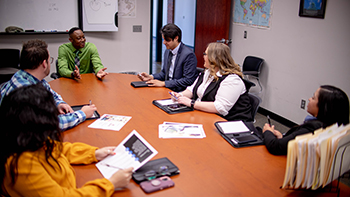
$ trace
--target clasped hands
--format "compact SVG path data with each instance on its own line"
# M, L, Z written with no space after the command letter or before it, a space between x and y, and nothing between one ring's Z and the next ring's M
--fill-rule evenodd
M138 76L140 80L145 81L146 81L146 82L149 86L158 87L165 87L165 83L166 82L162 81L156 79L155 80L153 76L148 74L144 72L141 73L136 76Z
M283 137L282 133L277 130L274 129L274 125L271 126L267 123L266 122L263 128L263 133L268 130L269 131L270 131L279 139L283 138Z

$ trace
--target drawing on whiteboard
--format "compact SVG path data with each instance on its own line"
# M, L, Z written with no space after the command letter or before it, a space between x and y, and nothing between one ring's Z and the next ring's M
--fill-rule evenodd
M112 4L105 1L101 0L91 0L89 4L92 10L96 11L100 10L102 5L106 7L108 6L112 6L110 5Z
M84 7L85 15L89 24L113 24L114 20L114 16L117 11L117 0L85 0L83 4L84 4Z
M59 11L58 6L57 7L56 3L50 3L49 6L48 11Z

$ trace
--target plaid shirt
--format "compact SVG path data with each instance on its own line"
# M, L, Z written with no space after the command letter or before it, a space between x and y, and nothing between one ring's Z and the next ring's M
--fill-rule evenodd
M62 99L62 97L53 90L51 88L47 81L44 79L40 81L36 78L30 74L23 70L19 70L19 71L15 73L11 79L9 81L2 85L1 89L1 93L0 104L1 104L3 97L8 94L15 89L24 86L40 83L42 83L44 87L46 87L52 94L56 103L56 106L63 103L66 104ZM84 121L85 121L86 117L85 113L83 111L79 110L72 113L62 114L58 115L59 121L59 127L62 131L65 130L69 129L75 126Z

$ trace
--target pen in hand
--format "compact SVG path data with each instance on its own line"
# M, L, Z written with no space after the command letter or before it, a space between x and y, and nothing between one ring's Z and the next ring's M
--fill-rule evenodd
M268 121L268 125L269 123L270 127L272 126L271 121L269 115L267 115Z
M171 93L173 92L169 92L169 94L177 100L178 100L178 96L177 98L174 94Z
M92 105L92 101L90 99L89 101L89 105Z

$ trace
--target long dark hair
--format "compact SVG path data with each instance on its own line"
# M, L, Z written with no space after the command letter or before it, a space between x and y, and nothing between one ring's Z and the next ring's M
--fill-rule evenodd
M58 112L53 96L41 83L38 84L17 88L8 95L4 97L0 107L0 123L4 128L0 133L0 145L1 149L0 164L0 174L1 194L6 196L6 192L4 188L4 177L6 176L6 172L8 169L11 177L11 182L14 186L17 176L18 160L22 153L28 151L36 151L44 147L46 161L52 166L49 161L50 157L59 165L56 158L54 158L52 154L54 147L58 144L59 151L63 150L61 144L56 142L62 142L61 133L59 129ZM5 168L6 162L9 162L9 169Z
M317 119L318 119L324 123L324 127L330 126L331 125L335 123L338 123L338 125L344 124L345 125L349 123L349 100L347 95L340 89L336 87L329 85L321 85L320 88L318 100L318 106L319 110L317 115Z

